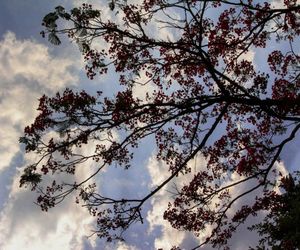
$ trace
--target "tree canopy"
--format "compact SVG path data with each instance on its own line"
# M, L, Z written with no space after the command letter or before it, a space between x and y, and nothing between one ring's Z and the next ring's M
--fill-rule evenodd
M198 236L211 227L210 235L194 249L207 244L226 249L228 241L239 226L251 216L255 216L261 211L269 211L271 218L275 207L281 206L283 194L287 189L281 188L289 177L283 176L278 166L283 148L296 137L300 126L300 96L299 61L300 7L296 0L286 0L279 2L215 0L144 0L139 3L111 0L101 11L86 3L67 12L61 5L44 17L42 35L55 45L61 44L61 35L66 35L79 46L86 62L87 75L90 79L114 71L119 77L120 90L111 97L105 96L100 89L94 96L84 91L76 92L69 89L52 97L42 96L38 107L39 113L32 125L26 127L20 142L25 144L26 152L35 152L40 159L25 169L20 181L20 186L27 185L39 193L37 202L43 210L53 207L71 193L78 192L77 202L82 202L97 219L97 235L109 241L122 238L122 234L132 223L143 222L142 210L144 204L169 183L184 175L190 176L189 182L174 190L174 198L162 216L176 229L189 231ZM113 163L129 171L135 156L135 150L148 136L156 139L156 159L167 166L169 173L168 177L143 197L118 199L104 196L97 188L97 183L90 183L94 176L99 175ZM90 161L96 162L95 172L80 182L68 183L58 182L57 175L64 173L72 175ZM191 163L199 154L206 159L205 165L191 175ZM135 96L135 86L151 86L143 99ZM269 228L269 221L254 228L263 234L269 231L274 239L275 230ZM254 194L253 204L247 203L240 207L236 207L237 202ZM91 154L85 154L80 149L93 147ZM107 7L116 20L108 18ZM48 182L48 175L53 175L54 181ZM288 217L278 217L287 222Z
M281 180L281 186L285 192L281 195L277 195L275 200L272 205L268 207L269 213L262 222L252 226L249 230L257 230L262 237L259 242L259 246L255 249L264 249L265 242L269 246L274 250L285 249L300 249L300 189L299 178L293 178L290 174ZM299 172L297 172L297 177L299 177ZM293 180L296 179L297 181Z

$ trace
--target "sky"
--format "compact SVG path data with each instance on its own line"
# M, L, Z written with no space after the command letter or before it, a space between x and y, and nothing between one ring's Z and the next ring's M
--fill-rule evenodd
M170 199L168 186L146 204L143 213L145 220L144 225L135 225L126 232L125 236L126 242L109 244L94 237L88 237L95 224L94 220L85 209L75 204L75 198L71 196L63 203L46 213L41 211L39 207L34 204L35 194L26 189L19 189L19 179L23 168L35 159L35 155L25 155L22 146L18 144L18 139L22 134L24 127L32 122L37 114L38 99L44 94L51 95L68 87L77 90L84 89L91 94L100 89L107 93L112 93L116 87L113 83L115 79L114 75L103 76L91 81L86 78L83 61L77 47L66 40L59 46L53 46L40 36L42 17L57 6L63 4L67 9L77 5L80 1L62 0L49 1L45 0L0 0L0 123L1 127L0 140L0 250L54 250L80 250L103 249L130 250L163 248L168 249L174 245L181 245L188 249L198 244L199 240L192 235L185 232L175 230L161 217ZM143 195L148 188L153 188L169 175L163 164L156 161L150 139L138 149L133 170L126 172L115 169L105 173L96 180L102 183L101 188L103 192L112 192L118 196L135 194ZM294 140L284 151L282 155L283 162L277 165L284 171L287 165L290 170L296 170L300 159L299 148L299 140ZM243 226L230 242L230 246L232 250L245 249L256 240L256 235L250 233ZM205 160L200 157L196 160L199 167L205 164ZM85 170L79 173L81 177L90 173L89 166ZM142 95L146 90L141 88L136 90L136 95ZM101 7L101 1L89 1ZM252 57L257 59L259 55L253 54ZM139 190L134 186L139 182ZM203 249L211 249L209 246Z

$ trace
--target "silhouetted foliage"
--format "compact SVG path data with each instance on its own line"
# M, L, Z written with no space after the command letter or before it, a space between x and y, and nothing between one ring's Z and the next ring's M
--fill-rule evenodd
M264 208L269 211L268 215L264 218L263 222L260 223L251 227L250 226L250 230L255 230L259 232L260 236L263 236L260 241L260 245L255 248L258 249L264 249L265 244L275 250L284 249L292 250L300 248L300 195L299 172L298 172L296 180L296 184L294 178L290 175L282 178L281 183L281 187L285 192L280 195L278 193L275 202L270 202L270 205Z

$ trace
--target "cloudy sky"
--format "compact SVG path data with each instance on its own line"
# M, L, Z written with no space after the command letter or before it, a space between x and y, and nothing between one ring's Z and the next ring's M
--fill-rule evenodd
M44 0L0 0L0 121L1 126L0 139L0 250L51 250L56 249L60 250L117 249L154 249L161 248L168 249L174 245L183 245L188 249L197 245L198 240L186 233L173 230L168 223L162 219L162 214L169 200L168 187L161 191L154 199L147 203L143 213L145 220L144 225L135 225L125 234L126 242L122 243L108 244L93 237L89 237L93 228L94 222L86 210L75 204L73 197L46 213L34 204L35 195L27 190L19 188L19 178L21 170L30 161L34 160L32 155L24 155L24 150L18 143L18 139L22 134L23 128L32 122L37 113L36 109L39 97L44 94L51 95L67 87L77 89L85 89L91 93L99 89L112 93L113 86L106 84L115 77L111 75L91 81L86 78L81 57L76 47L65 40L59 48L51 45L38 34L42 28L40 24L44 15L51 11L59 4L69 8L81 1L61 0L48 1ZM125 173L116 170L104 174L98 181L110 180L106 185L102 185L103 192L110 191L117 195L136 193L142 195L148 187L153 187L159 183L168 175L165 166L157 162L152 154L153 149L147 141L138 152L135 165L144 166ZM298 153L299 143L295 141L289 145L283 154L284 163L291 169L297 169L300 157ZM255 235L250 235L243 227L231 242L231 249L244 249L255 240ZM204 160L199 158L196 162L200 167ZM136 95L142 94L145 90L137 89ZM140 189L136 192L135 183L140 183ZM100 1L90 1L101 5ZM284 165L280 164L280 168L285 169ZM89 173L80 173L84 175Z

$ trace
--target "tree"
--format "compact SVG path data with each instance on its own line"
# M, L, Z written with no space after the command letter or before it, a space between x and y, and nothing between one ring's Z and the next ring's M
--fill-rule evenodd
M68 12L60 5L43 19L44 30L41 35L48 36L50 42L60 45L60 36L64 34L77 43L85 57L87 76L92 79L97 75L113 71L119 75L119 82L122 88L113 98L105 97L100 90L94 97L84 91L76 93L69 89L52 97L40 97L39 114L32 125L26 127L21 142L25 144L26 152L34 151L41 159L26 168L20 180L20 185L29 185L40 194L37 201L43 210L53 207L73 192L78 192L78 202L82 200L91 213L97 217L97 235L110 240L122 238L122 233L133 223L143 220L141 212L143 204L170 182L191 172L190 163L198 154L204 156L207 161L206 168L199 170L182 188L177 188L175 198L163 215L174 228L193 232L197 236L209 226L213 228L211 234L197 248L209 243L216 247L226 247L227 242L239 225L251 215L270 208L270 202L275 204L280 194L276 189L280 184L280 172L277 166L282 151L286 144L294 139L300 127L300 102L299 57L296 46L300 32L299 18L300 8L296 0L284 0L281 7L275 7L269 2L255 3L251 0L238 1L222 0L178 0L174 1L156 0L145 0L138 5L114 0L108 3L112 13L118 17L116 22L106 20L101 11L85 4ZM126 169L130 168L135 149L145 138L155 136L157 149L157 160L165 163L169 169L169 177L143 198L129 199L116 199L104 196L97 191L96 184L87 184L89 180L111 164L116 164ZM72 174L90 159L99 164L93 175L79 183L43 183L44 175L64 173ZM140 84L155 86L155 90L147 92L145 100L134 97L134 87ZM258 194L253 204L247 204L239 208L232 208L238 201L254 193ZM83 155L77 148L91 146L91 142L96 144L92 155ZM168 35L161 37L155 35L151 28L158 23ZM251 51L262 54L257 66L248 56ZM62 29L58 27L58 19L66 22ZM93 46L96 42L103 47L97 51ZM237 194L232 190L237 190L242 186L248 186ZM118 139L113 135L116 130L119 135ZM231 176L239 176L238 180Z
M300 247L300 202L300 195L299 172L298 173L298 183L295 183L295 181L291 175L283 178L281 186L286 192L281 195L277 195L275 202L269 202L268 206L268 210L271 212L264 218L263 222L260 223L251 227L250 230L257 230L261 236L265 236L259 241L260 245L255 249L264 249L264 245L266 242L268 246L272 247L273 250L280 249L299 249Z

